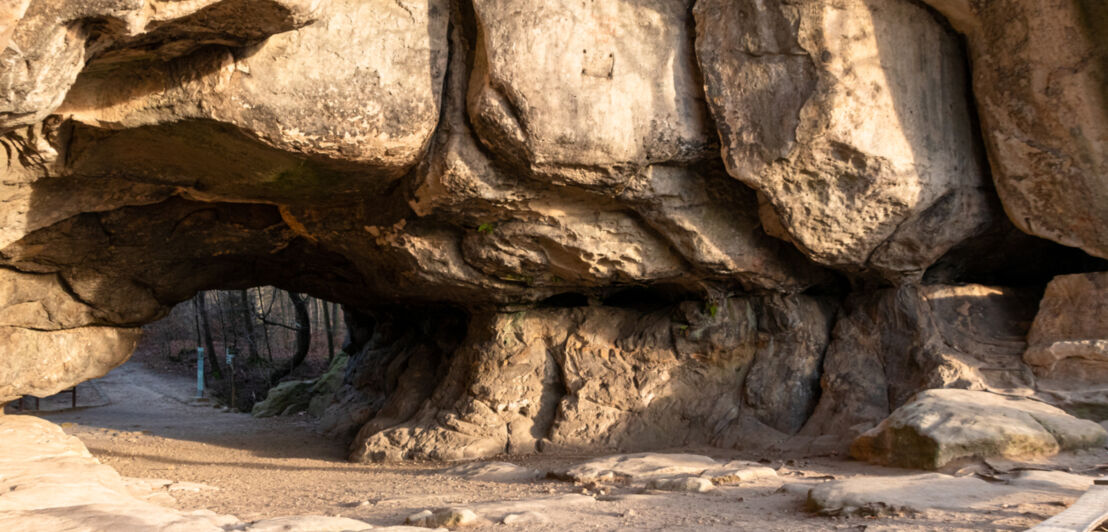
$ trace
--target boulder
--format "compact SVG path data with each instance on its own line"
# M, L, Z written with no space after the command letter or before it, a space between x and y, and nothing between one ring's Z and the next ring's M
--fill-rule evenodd
M830 3L819 0L765 3L753 0L716 0L696 2L696 54L703 73L706 96L723 145L723 157L730 174L759 192L761 220L769 233L791 241L812 260L848 271L872 270L894 280L919 278L926 268L959 242L983 230L998 213L990 206L987 180L966 94L966 65L957 36L925 9L910 1L853 0Z
M841 435L843 443L882 420L918 392L933 388L955 388L994 391L1007 394L1030 395L1034 393L1034 377L1021 358L1026 345L1024 340L1029 323L1035 311L1035 291L974 285L906 285L850 297L835 327L824 360L819 403L800 435L811 437Z
M316 378L311 389L312 396L307 410L310 415L317 418L321 417L329 406L335 399L335 394L342 386L349 357L345 352L338 352L332 358L324 374Z
M250 413L255 417L268 417L293 414L307 410L312 397L312 389L315 384L314 380L295 380L283 382L272 388L268 391L265 399L254 404Z
M858 437L851 446L851 455L858 459L891 466L928 469L938 469L953 460L966 457L987 458L991 457L1020 458L1050 456L1062 451L1102 447L1108 437L1108 433L1097 423L1076 418L1055 407L1030 399L1008 397L988 392L953 389L938 389L921 392L874 428Z
M1049 283L1028 336L1028 346L1023 358L1033 369L1037 378L1037 388L1047 399L1083 417L1096 420L1108 419L1108 272L1059 276Z
M1083 0L1008 0L981 2L962 0L924 0L949 18L952 24L967 37L972 65L974 94L997 191L1012 222L1023 231L1085 250L1092 255L1108 259L1108 153L1103 147L1108 140L1108 99L1104 85L1108 70L1108 41L1103 30L1108 21L1108 10L1102 2Z
M245 532L351 532L378 529L365 522L348 518L328 516L294 516L259 520L251 523L241 530Z
M98 462L78 439L67 435L56 425L32 416L2 415L0 419L0 487L6 495L0 500L0 524L13 530L44 531L63 529L86 532L116 529L174 529L219 532L240 524L234 517L217 515L209 511L184 512L136 498L128 484L114 469Z
M439 528L454 529L479 525L484 521L472 510L468 508L458 507L454 508L446 508L433 511L426 510L410 515L405 521L406 525L428 528Z
M468 96L468 113L478 136L487 147L517 165L553 179L590 186L615 187L638 169L655 163L696 161L706 154L711 141L707 113L701 97L690 33L690 0L617 1L592 4L561 0L523 5L507 0L476 0L473 9L478 34Z

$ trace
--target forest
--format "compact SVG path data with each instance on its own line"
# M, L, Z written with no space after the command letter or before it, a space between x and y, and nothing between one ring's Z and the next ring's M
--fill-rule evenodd
M342 347L345 331L343 312L338 304L302 294L267 286L240 290L215 290L199 292L193 299L178 304L164 319L146 325L134 358L159 371L196 377L199 356L202 352L206 392L212 399L233 409L249 411L254 403L263 399L269 389L284 380L313 377L323 372Z

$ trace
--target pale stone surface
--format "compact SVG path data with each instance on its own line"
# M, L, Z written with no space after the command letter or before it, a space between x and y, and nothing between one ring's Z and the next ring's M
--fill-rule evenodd
M136 499L122 478L111 468L98 463L78 439L64 434L59 427L36 417L1 415L0 420L0 487L5 495L0 500L0 525L12 530L43 531L59 530L88 531L112 530L223 531L225 527L239 524L237 519L205 511L183 512Z
M1092 478L1060 472L1027 471L1019 474L1003 483L991 483L975 477L957 477L936 473L899 476L861 476L853 479L837 480L815 485L807 484L786 484L787 491L807 496L806 504L809 510L827 515L850 515L877 516L906 513L915 514L933 510L977 510L1000 507L1009 508L1032 502L1055 502L1072 500L1092 484Z
M236 2L217 0L171 3L155 9L146 0L111 0L102 2L85 0L35 1L18 6L10 15L11 20L0 24L0 35L11 38L0 51L0 131L39 123L58 107L89 60L102 56L115 60L135 53L131 47L146 48L145 55L161 59L176 57L207 44L244 45L258 42L271 34L300 27L312 20L318 2L310 0L291 0ZM111 18L115 24L106 25L101 21Z
M646 484L647 489L652 489L664 491L670 491L694 493L706 493L714 489L713 482L707 479L691 476L682 476L680 477L650 479Z
M615 455L608 457L594 459L571 467L558 475L580 482L598 482L641 483L659 479L668 479L680 476L698 475L711 468L719 466L718 462L707 456L688 454L654 453L639 453L627 455Z
M1091 254L1108 259L1108 149L1108 98L1104 80L1108 72L1108 49L1103 29L1108 22L1108 7L1096 0L1007 0L984 2L957 0L925 0L948 17L967 36L973 64L973 86L997 191L1013 223L1023 231L1082 249Z
M812 437L834 434L851 437L873 426L919 391L933 388L958 388L995 391L1009 394L1030 395L1034 392L1034 377L1022 360L1027 327L1035 311L1035 293L1015 289L970 285L907 285L850 298L835 326L823 365L822 392L819 404L801 434Z
M404 524L427 528L439 528L454 529L458 528L476 526L482 523L482 519L471 509L462 507L434 510L425 510L412 515L405 520Z
M890 278L915 277L955 244L983 229L993 215L984 189L987 185L969 116L964 63L956 37L927 11L907 1L854 0L831 3L815 0L785 4L745 1L698 1L696 46L711 109L723 143L724 160L731 174L758 191L766 204L761 211L763 223L774 235L791 240L813 260L847 270L873 269Z
M878 426L857 438L851 447L851 454L856 458L890 466L936 469L955 459L966 457L1002 457L1011 458L1049 456L1060 451L1102 447L1108 437L1108 433L1097 423L1072 417L1059 409L1031 399L1007 397L987 392L951 389L937 389L922 392L894 412Z
M756 463L736 460L712 467L700 473L701 476L710 479L714 485L735 485L749 482L777 478L777 472L772 468Z
M469 88L469 114L480 138L494 151L539 173L552 173L565 180L590 185L617 184L637 168L658 162L695 160L703 156L709 143L707 117L696 77L696 67L689 32L689 1L658 1L583 3L563 0L521 4L507 0L479 0L473 3L478 33L477 55Z
M5 403L24 395L47 397L84 381L99 377L126 361L137 343L141 329L123 329L108 327L83 327L51 331L44 331L15 327L0 327L0 344L8 355L0 357L0 401Z
M675 453L639 453L598 458L572 466L565 470L556 472L556 476L582 483L603 483L623 485L644 486L651 489L704 493L711 490L714 485L734 485L777 477L776 470L752 462L732 461L722 464L707 456Z
M289 532L293 531L314 532L355 532L372 529L377 530L382 530L362 521L347 518L328 516L297 516L266 519L251 523L241 530L248 532ZM383 530L392 530L391 526Z
M515 482L536 480L546 474L542 471L506 462L475 462L473 463L455 467L447 470L447 473L457 475L470 480L500 482Z
M1037 378L1037 387L1046 398L1086 417L1097 420L1108 419L1108 272L1058 276L1048 285L1028 337L1028 347L1023 358L1033 369Z

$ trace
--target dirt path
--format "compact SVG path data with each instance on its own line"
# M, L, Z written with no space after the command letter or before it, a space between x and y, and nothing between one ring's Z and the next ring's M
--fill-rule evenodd
M206 509L248 520L297 514L340 515L379 525L400 525L406 516L427 508L557 496L582 493L583 487L560 481L542 480L510 483L472 481L447 472L442 464L368 465L345 462L345 442L328 439L312 431L312 422L306 416L262 419L189 404L195 384L187 379L154 374L133 361L93 384L109 404L42 415L81 439L95 456L127 477L158 478L207 484L219 489L173 492L181 509ZM657 530L694 528L708 530L825 530L832 529L959 530L1019 530L1063 509L1059 503L1007 510L998 501L997 512L926 512L915 516L878 519L814 517L803 511L803 496L781 489L782 483L873 475L877 477L907 473L846 461L829 460L797 463L781 468L782 478L738 487L725 487L706 494L589 491L589 504L542 509L552 522L523 526L529 530ZM579 461L585 457L538 457L512 461L544 470ZM756 458L718 450L698 450L719 459Z

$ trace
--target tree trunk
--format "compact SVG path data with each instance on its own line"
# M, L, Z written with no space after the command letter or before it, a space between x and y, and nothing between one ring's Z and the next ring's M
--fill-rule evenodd
M311 337L311 325L307 302L304 296L291 292L286 292L294 310L295 318L294 324L295 332L295 351L288 363L274 374L273 380L277 381L291 374L306 358L310 349Z
M240 308L244 326L244 332L246 336L249 360L252 362L259 359L259 354L256 342L254 325L253 320L253 311L249 296L246 290L238 290Z
M273 359L272 352L272 347L269 332L269 328L266 322L272 309L273 301L272 296L265 312L261 317L263 333L266 347L266 358L268 362L272 363ZM264 302L264 294L259 286L257 289L257 294L259 302Z
M217 379L222 377L222 373L219 365L218 358L215 351L205 298L205 292L199 292L196 296L195 300L198 313L200 317L200 322L203 334L204 345L212 376Z
M326 335L326 341L328 357L329 361L335 356L332 321L329 302L322 301L323 325Z

